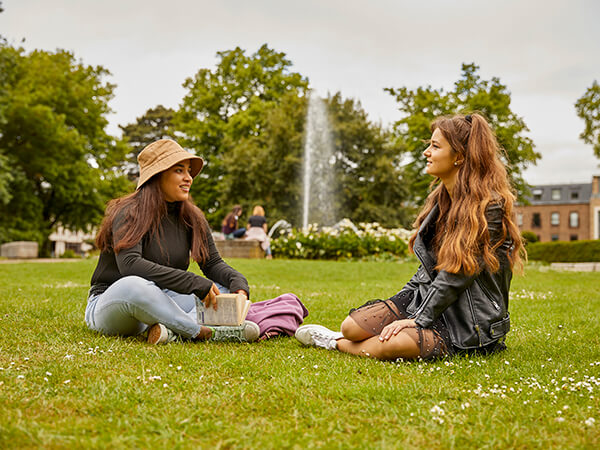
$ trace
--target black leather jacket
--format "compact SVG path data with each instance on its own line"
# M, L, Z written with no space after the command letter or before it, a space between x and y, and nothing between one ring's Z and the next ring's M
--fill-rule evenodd
M449 331L452 343L458 349L473 349L487 346L502 339L510 328L508 309L510 283L512 278L512 272L507 256L513 247L509 236L497 250L500 267L494 274L484 267L477 273L471 276L435 270L436 257L431 247L435 230L435 223L439 214L439 209L436 205L422 223L413 247L414 252L421 264L417 272L403 289L417 290L407 311L420 327L428 328L441 315ZM495 203L488 205L485 212L491 242L496 242L501 239L503 210L501 204Z

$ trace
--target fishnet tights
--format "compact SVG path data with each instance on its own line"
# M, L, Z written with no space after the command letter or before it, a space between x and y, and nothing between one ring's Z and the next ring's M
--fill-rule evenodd
M412 292L403 292L387 300L375 300L368 302L357 309L352 309L349 314L352 319L363 329L374 336L379 335L385 326L394 321L408 318L406 309L412 297ZM409 336L416 343L420 350L419 358L424 360L443 357L449 354L447 342L449 342L449 337L446 329L442 322L438 319L432 328L424 328L417 326L414 328L406 328L401 331Z

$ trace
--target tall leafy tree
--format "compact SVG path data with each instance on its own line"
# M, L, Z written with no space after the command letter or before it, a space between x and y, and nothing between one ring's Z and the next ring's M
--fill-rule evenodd
M3 153L0 147L0 205L4 205L8 203L12 197L9 188L10 183L13 179L10 169L8 159ZM4 111L8 102L8 94L7 85L11 74L4 70L0 70L0 137L2 132L2 128L5 123L5 118ZM11 60L15 57L12 52L6 52L2 51L0 54L0 68L9 68L12 64ZM5 47L6 43L5 38L0 35L0 45ZM2 3L0 0L0 13L3 13Z
M0 70L2 84L0 90L3 94L2 121L0 125L0 151L9 167L12 178L8 188L11 198L5 205L0 205L0 240L33 239L42 242L42 254L49 254L48 236L59 224L74 230L83 229L99 222L107 198L124 189L124 181L112 168L122 160L124 147L105 133L106 115L109 111L108 102L112 96L114 86L102 80L109 74L104 68L87 66L77 61L71 53L60 50L54 53L37 50L27 54L21 49L3 44L0 48Z
M284 219L294 224L301 224L302 157L306 108L306 98L294 92L285 93L277 104L272 103L265 107L263 115L264 123L261 133L254 135L248 135L236 140L226 136L224 146L228 150L223 157L223 163L226 168L221 185L220 200L225 206L233 200L248 207L259 204L265 208L271 224L280 219Z
M592 84L586 91L582 97L578 99L575 105L577 115L584 120L585 127L579 137L587 144L592 144L596 156L600 159L600 86L596 80Z
M389 130L383 129L380 125L370 122L366 113L358 102L352 99L343 99L339 92L328 98L330 120L334 134L339 205L337 209L344 212L345 216L356 222L378 222L388 227L407 226L412 218L410 205L406 203L407 191L402 176L402 157L404 153L403 144L393 138Z
M410 156L410 160L406 165L404 178L415 206L419 206L427 195L430 178L424 172L426 160L421 154L426 146L422 141L430 137L430 124L436 116L476 111L481 112L490 122L501 145L507 153L510 175L520 197L529 191L522 174L524 169L538 160L540 156L534 149L534 145L531 139L525 135L528 129L523 119L513 112L510 107L511 97L508 88L500 82L499 78L494 77L490 80L483 80L478 73L479 67L474 64L463 64L461 77L454 85L454 89L448 92L428 86L411 90L405 87L384 89L397 99L402 117L394 126L397 139L405 146Z
M119 126L123 133L123 137L131 147L131 151L125 156L124 171L128 174L130 178L136 178L139 174L139 169L137 163L137 157L144 147L153 142L159 139L174 138L174 132L172 128L172 122L174 115L174 110L159 105L154 108L148 109L143 116L137 118L136 122L123 126Z
M224 146L229 149L224 155L223 162L227 169L223 177L221 199L236 198L242 204L249 206L260 204L264 206L272 223L281 218L299 226L302 222L303 149L306 131L307 98L291 91L282 97L280 102L264 109L264 126L260 134L247 136L235 141L225 138ZM348 217L354 221L377 221L388 226L405 225L411 216L404 203L406 192L401 179L400 149L387 131L369 121L367 115L358 102L351 99L345 99L338 93L325 99L333 135L333 153L334 161L332 168L336 190L333 205L320 205L340 212L340 217Z
M280 103L285 95L291 92L301 96L307 87L307 80L298 73L290 71L291 63L284 55L264 45L251 55L239 48L216 53L219 61L215 69L200 69L193 78L186 79L184 86L188 91L174 117L175 130L184 136L180 141L205 159L207 164L192 189L194 197L213 225L217 226L225 210L240 200L233 194L225 200L219 192L231 192L224 180L227 172L234 169L226 165L226 155L241 142L253 136L260 136L267 125L267 113ZM232 160L227 157L227 165Z

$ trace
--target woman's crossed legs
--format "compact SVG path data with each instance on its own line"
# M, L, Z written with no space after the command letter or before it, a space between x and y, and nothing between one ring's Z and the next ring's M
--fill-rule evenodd
M383 360L394 360L399 358L410 359L414 359L420 356L419 336L416 328L404 328L399 332L386 340L381 340L379 335L374 335L358 325L352 317L348 316L343 322L341 326L341 331L344 338L337 340L337 349L343 352L361 356L371 357Z
M342 352L384 360L407 359L429 359L448 355L449 334L440 319L430 328L423 328L417 325L414 320L408 319L406 309L412 298L412 292L402 290L399 294L385 301L377 300L369 302L357 309L353 309L341 325L341 333L336 333L319 325L306 325L299 328L296 333L296 338L306 345L313 345L330 349L335 348Z

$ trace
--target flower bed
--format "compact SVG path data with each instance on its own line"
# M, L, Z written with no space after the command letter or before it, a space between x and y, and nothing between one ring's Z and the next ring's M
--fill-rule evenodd
M411 232L402 228L390 229L385 229L377 223L360 223L358 227L353 224L346 218L335 227L324 227L319 229L315 223L303 229L282 230L277 238L272 239L271 244L272 251L274 256L288 258L315 259L346 259L374 257L405 257L408 252L407 243Z

